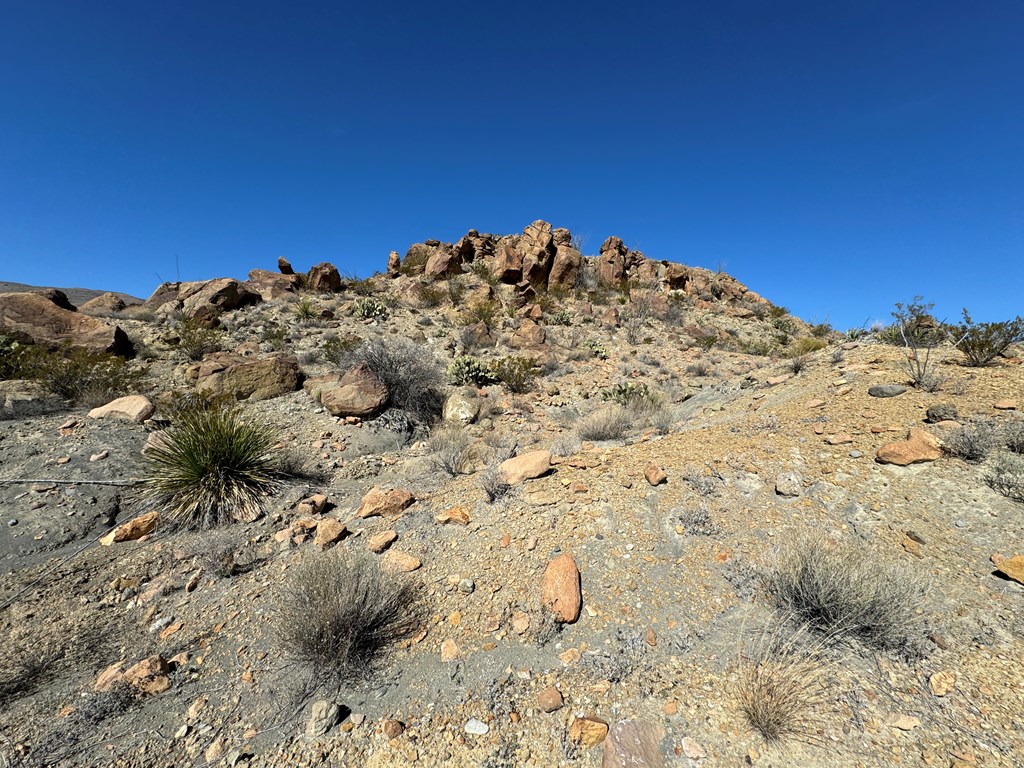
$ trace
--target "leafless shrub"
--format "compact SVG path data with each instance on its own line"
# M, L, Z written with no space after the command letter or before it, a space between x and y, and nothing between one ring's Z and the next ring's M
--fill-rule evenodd
M461 474L467 471L472 459L472 440L463 427L452 424L443 424L433 430L428 441L428 446L431 453L431 463L438 470L451 477Z
M408 340L391 338L386 341L379 339L368 340L345 355L340 366L344 371L364 362L386 388L393 406L403 410L413 419L422 424L432 424L441 416L444 402L444 375L433 354L427 349Z
M1012 500L1024 503L1024 458L1007 453L1000 453L991 466L985 478L986 483L994 490Z
M619 405L611 405L599 409L580 419L576 426L577 432L582 440L605 440L620 439L625 436L631 424L631 419L627 410Z
M412 582L385 574L376 562L362 555L323 553L311 557L294 568L289 575L278 605L277 626L278 638L293 660L307 667L316 685L350 685L365 681L375 672L395 645L415 634L422 626L423 612L417 589Z
M715 471L698 467L694 465L690 464L683 469L682 476L683 480L689 485L694 492L701 496L707 497L715 495L718 491L720 485L723 481L722 477Z
M639 628L618 628L615 633L609 646L588 651L581 657L579 669L594 680L606 680L614 684L619 683L635 672L641 665L648 651L644 630Z
M1008 423L1003 427L1002 434L1003 443L1008 450L1019 455L1024 455L1024 420L1019 420Z
M765 589L778 606L815 631L830 637L841 635L855 639L876 650L896 652L907 658L916 658L923 654L924 620L918 609L927 604L928 584L919 572L906 564L886 561L863 546L851 543L839 544L818 537L802 539L788 545L781 551L774 569L765 576Z
M486 468L481 474L480 479L480 486L484 491L489 503L493 503L505 497L511 491L512 487L504 473L503 473L497 465Z
M685 533L690 535L705 536L716 535L719 531L718 526L713 522L708 504L703 499L695 505L688 505L676 510L672 515L678 520L678 524L683 528Z
M983 460L995 446L998 439L995 425L992 421L985 419L979 419L952 430L945 439L944 443L947 451L952 455L969 462L975 462Z

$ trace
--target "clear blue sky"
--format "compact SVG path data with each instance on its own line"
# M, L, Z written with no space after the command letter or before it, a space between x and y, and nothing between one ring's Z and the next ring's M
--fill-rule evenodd
M612 233L648 256L725 270L805 319L828 319L841 328L888 315L893 303L922 292L950 320L966 304L980 320L1024 313L1024 4L1019 0L964 2L725 0L674 3L248 2L0 0L0 280L115 289L146 297L161 279L199 279L272 267L282 254L300 270L326 259L357 275L383 269L388 252L428 238L454 240L470 228L507 234L540 217L584 235L590 254Z

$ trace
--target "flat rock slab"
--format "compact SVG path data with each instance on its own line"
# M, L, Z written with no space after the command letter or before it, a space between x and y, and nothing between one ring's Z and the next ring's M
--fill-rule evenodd
M876 461L880 463L893 464L900 466L906 466L911 464L934 461L942 457L942 452L939 441L924 429L912 428L909 432L906 440L894 442L882 445L876 453Z
M904 394L907 390L906 386L887 384L885 385L879 385L871 386L868 390L868 394L873 397L880 398L886 398L895 397Z
M659 744L665 737L667 731L660 725L637 720L616 722L610 729L604 742L602 768L664 768L665 762Z

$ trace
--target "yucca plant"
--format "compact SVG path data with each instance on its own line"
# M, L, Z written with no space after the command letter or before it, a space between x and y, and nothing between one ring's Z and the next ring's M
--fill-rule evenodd
M262 513L265 498L278 488L282 476L270 451L277 440L272 431L263 425L243 421L236 409L193 409L180 410L177 423L152 447L145 452L146 474L142 486L147 508L160 510L171 528L206 529L234 522L252 522Z

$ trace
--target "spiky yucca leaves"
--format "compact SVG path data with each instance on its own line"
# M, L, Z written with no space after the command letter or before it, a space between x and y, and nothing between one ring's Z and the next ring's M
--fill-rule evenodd
M249 522L260 516L266 496L278 489L281 476L271 450L276 441L273 432L267 427L242 420L237 410L216 408L209 410L197 408L180 410L176 423L157 444L145 452L147 471L142 485L146 507L163 511L166 524L176 528L207 529L234 522Z

